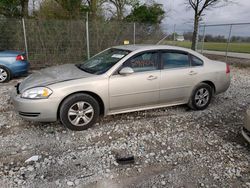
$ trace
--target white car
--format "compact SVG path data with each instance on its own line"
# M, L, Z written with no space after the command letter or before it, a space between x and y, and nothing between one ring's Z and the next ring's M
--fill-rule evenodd
M47 68L35 73L27 78L18 86L12 98L16 110L20 116L28 120L41 121L56 121L59 119L64 125L73 130L83 130L94 124L100 115L108 115L163 107L184 104L188 104L192 109L203 110L208 106L213 95L226 91L230 84L230 73L229 66L225 63L211 60L194 51L183 48L161 45L124 45L110 48L98 54L81 64L69 64Z

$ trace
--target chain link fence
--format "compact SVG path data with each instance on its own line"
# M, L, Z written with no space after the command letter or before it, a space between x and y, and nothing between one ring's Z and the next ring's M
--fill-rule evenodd
M30 19L20 19L0 18L0 50L13 50L26 51L32 68L40 68L60 64L81 62L85 60L89 57L111 46L122 45L126 39L131 44L155 44L157 43L191 48L192 28L183 30L181 27L175 26L173 28L162 25L152 25L127 22L109 21L89 21L87 15L85 19L79 20L52 20ZM238 23L236 24L200 25L199 30L199 34L197 38L197 51L208 54L221 55L226 57L230 56L242 58L250 58L250 23Z
M227 24L205 25L201 25L200 28L199 37L199 41L197 50L198 50L202 53L212 53L216 54L225 55L226 59L229 56L243 57L247 57L249 56L245 54L250 54L250 23L238 23L234 24Z
M26 51L26 52L31 63L32 68L40 68L60 64L81 62L85 60L89 57L109 47L123 44L124 40L128 40L132 44L156 44L160 39L166 35L164 33L159 25L152 25L126 22L108 21L93 21L89 22L87 18L80 20L48 20L26 19L14 19L2 18L0 21L0 50L13 50Z
M227 59L228 56L233 57L250 59L250 23L235 23L233 24L226 24L206 25L204 24L199 26L199 33L197 37L197 43L196 50L201 53L216 55L222 55ZM191 42L193 33L191 26L190 29L181 29L181 26L174 26L174 29L171 30L161 43L164 44L184 47L191 48Z

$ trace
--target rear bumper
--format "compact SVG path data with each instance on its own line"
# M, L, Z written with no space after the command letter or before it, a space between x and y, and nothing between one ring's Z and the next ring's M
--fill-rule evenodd
M59 100L58 102L55 98L41 99L34 100L28 99L24 99L19 96L21 95L17 95L15 91L13 89L11 98L16 111L20 117L21 116L24 119L33 121L44 122L52 122L57 121L57 111L59 104Z
M19 76L23 74L27 73L30 67L30 63L27 61L17 61L16 63L12 64L11 70L14 77L15 76Z
M216 94L217 94L227 91L230 86L231 81L231 77L230 74L226 74L225 77L223 74L223 77L217 80L219 81L215 82L218 84L214 87L216 87Z

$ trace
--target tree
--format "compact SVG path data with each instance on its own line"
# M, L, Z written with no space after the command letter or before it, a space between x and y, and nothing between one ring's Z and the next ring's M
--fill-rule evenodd
M39 10L33 12L34 16L39 18L46 19L68 19L69 17L69 16L66 10L64 10L62 6L55 1L53 0L44 0L41 4Z
M56 0L56 1L67 13L69 18L78 18L80 14L80 10L81 4L82 3L81 0Z
M161 4L153 3L152 5L148 5L144 4L140 6L135 7L132 11L126 18L127 21L131 21L143 23L156 24L160 24L164 17L165 13L165 12Z
M0 14L5 16L8 17L15 17L13 18L20 17L27 17L28 15L28 0L1 0L0 3Z
M187 5L188 3L188 7L191 7L194 11L194 25L193 32L192 43L192 47L190 47L194 50L196 50L196 39L198 35L198 32L199 22L202 17L203 15L204 17L204 11L208 10L212 8L216 8L227 4L228 3L232 1L230 0L188 0Z
M21 10L21 16L24 17L28 17L28 6L29 0L20 0Z
M41 3L39 10L35 11L34 14L36 16L40 18L51 19L77 19L81 17L83 13L85 17L85 13L90 10L89 9L89 7L87 5L83 4L81 0L43 0Z
M89 8L90 18L90 20L96 21L99 17L99 20L102 16L102 7L103 3L104 3L108 0L85 0L86 3Z
M138 0L108 0L108 2L115 6L116 10L117 21L118 20L122 20L124 18L124 14L126 6L130 6L134 7L138 5L139 4Z

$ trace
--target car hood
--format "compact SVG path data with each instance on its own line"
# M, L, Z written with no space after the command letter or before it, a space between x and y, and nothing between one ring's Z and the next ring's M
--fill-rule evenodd
M71 80L88 77L93 76L93 74L90 74L81 70L73 64L65 64L63 65L46 68L32 74L22 81L19 86L19 92L23 93L22 92L27 89L30 88L41 86L45 86L56 83Z

